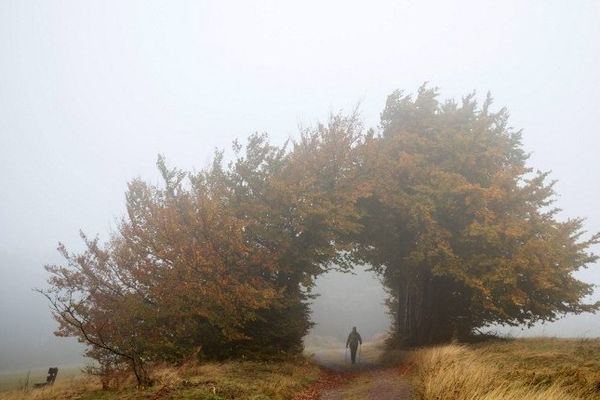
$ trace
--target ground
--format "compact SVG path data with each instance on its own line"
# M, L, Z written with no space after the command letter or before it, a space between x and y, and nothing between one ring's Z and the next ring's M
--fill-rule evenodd
M390 357L388 362L383 356L383 344L379 342L362 345L359 353L358 362L354 365L350 364L348 351L341 348L330 350L317 350L311 357L324 368L330 372L318 383L319 389L295 400L319 399L324 400L411 400L414 395L408 375L408 370L402 362L404 355L396 353L396 357Z
M412 399L412 391L411 386L407 378L401 375L400 371L396 368L378 368L364 372L346 384L339 387L326 390L321 393L321 400L356 400L360 399L395 400L408 400Z
M131 376L118 376L111 389L103 391L97 378L84 375L70 378L61 377L60 371L56 384L52 387L25 391L19 390L0 392L0 399L5 400L193 400L218 400L241 399L264 400L287 400L317 381L321 375L321 368L305 358L278 362L253 362L247 361L239 362L211 363L199 365L192 363L175 368L166 366L157 366L152 373L157 382L153 387L145 389L137 389Z
M600 340L536 338L537 339L498 340L472 345L455 344L419 350L414 353L410 361L414 368L412 372L415 391L421 400L443 399L448 400L469 400L476 399L495 400L499 399L532 400L573 400L577 399L600 400Z
M366 344L362 347L358 364L351 366L343 347L315 349L306 357L282 362L263 363L246 361L197 365L193 363L176 368L158 366L154 371L157 384L150 389L137 389L131 378L122 377L116 388L101 391L98 380L84 376L59 379L52 389L0 392L0 400L224 400L238 399L259 400L385 400L389 399L450 400L600 400L600 340L534 339L490 341L478 344L455 344L421 349L410 352L381 352L381 346Z

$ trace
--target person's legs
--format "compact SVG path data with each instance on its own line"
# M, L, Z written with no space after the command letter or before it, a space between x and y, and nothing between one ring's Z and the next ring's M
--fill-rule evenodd
M354 364L356 359L357 346L350 346L351 354L351 360L352 364Z

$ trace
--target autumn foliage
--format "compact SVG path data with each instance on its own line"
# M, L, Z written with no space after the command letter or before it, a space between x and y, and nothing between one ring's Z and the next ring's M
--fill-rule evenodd
M472 95L463 98L461 104L454 101L439 102L436 91L422 87L415 98L396 92L391 95L381 116L381 134L371 140L365 169L370 173L371 195L359 201L362 229L358 236L360 258L380 272L391 292L391 305L394 309L396 338L401 344L418 345L468 338L475 329L494 323L517 325L553 320L568 312L578 313L597 310L598 304L584 304L581 299L592 293L592 285L578 280L571 274L597 259L586 250L600 238L597 234L583 241L582 219L559 221L556 217L559 210L553 207L553 182L547 182L547 173L535 172L526 165L527 156L521 146L521 133L509 128L507 110L492 112L490 96L479 109Z
M77 337L88 344L88 354L98 360L101 371L129 366L142 385L152 383L145 366L153 362L179 362L188 358L267 357L291 355L302 351L302 339L311 326L308 303L315 277L331 268L350 270L355 263L367 263L380 274L389 290L396 344L417 345L466 338L476 329L492 323L523 324L555 319L564 313L594 311L599 305L582 302L593 288L572 275L596 259L588 250L600 237L582 238L582 219L559 221L552 205L553 191L545 173L535 173L527 165L519 134L508 127L506 110L492 113L490 97L479 108L472 95L459 102L439 102L437 91L423 86L414 98L395 91L388 99L378 131L364 130L357 115L333 115L328 123L302 131L298 140L281 147L270 144L266 135L252 135L244 146L234 143L232 162L224 163L224 153L217 152L210 167L195 173L169 168L161 157L157 164L164 180L160 187L135 179L127 191L127 214L106 244L82 235L88 249L81 254L71 254L61 245L66 265L46 266L51 276L45 291L60 326L57 334Z

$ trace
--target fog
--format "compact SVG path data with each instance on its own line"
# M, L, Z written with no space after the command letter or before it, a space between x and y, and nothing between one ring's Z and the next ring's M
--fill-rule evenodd
M55 247L60 240L73 250L82 248L78 230L105 238L123 213L126 182L138 176L157 183L156 154L164 154L172 165L194 170L206 166L215 148L227 148L235 138L243 139L253 132L268 132L276 144L296 136L298 124L311 124L340 109L351 110L357 103L366 126L376 127L388 93L399 88L414 92L425 80L440 88L443 97L459 97L476 89L481 98L490 89L497 105L509 107L512 126L523 129L524 148L531 153L530 165L541 170L552 170L563 218L583 215L589 232L600 232L600 170L597 165L600 89L600 1L470 1L300 2L292 5L281 2L37 1L1 0L0 9L0 370L82 362L81 347L75 341L52 336L56 327L44 299L31 290L45 284L44 264L61 262ZM308 340L342 340L354 324L365 337L373 337L389 328L384 292L376 277L364 270L355 275L330 274L319 278L315 291L321 295L313 303L315 326ZM600 315L579 315L527 330L502 328L502 332L517 335L600 336ZM597 265L577 275L588 282L600 283Z

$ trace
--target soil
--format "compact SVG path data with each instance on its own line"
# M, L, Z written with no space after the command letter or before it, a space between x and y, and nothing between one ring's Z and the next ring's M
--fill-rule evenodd
M313 359L323 367L323 372L320 379L309 389L297 395L293 400L405 400L410 400L414 398L412 389L407 374L407 368L401 365L390 366L379 362L381 353L375 349L370 349L361 360L354 365L348 363L347 355L339 351L321 351L313 354Z
M363 372L358 375L344 384L334 388L322 390L319 398L322 400L357 400L361 399L386 400L411 400L413 397L411 387L407 378L400 374L400 370L396 368L383 368Z

